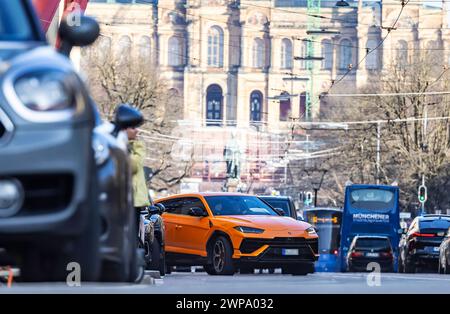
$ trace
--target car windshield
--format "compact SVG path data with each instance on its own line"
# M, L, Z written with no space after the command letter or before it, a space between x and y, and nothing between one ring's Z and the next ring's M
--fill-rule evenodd
M15 1L9 1L1 0L0 19L0 41L16 41L33 40L33 32L29 17L26 11L23 1L13 0Z
M351 206L354 208L372 210L380 210L392 208L394 205L394 194L392 191L379 189L356 189L351 192L350 195Z
M390 244L388 239L381 239L363 238L359 238L356 240L355 247L357 249L388 249L390 248Z
M261 200L259 198L251 196L207 196L205 198L214 216L244 215L264 215L279 216L276 212Z
M274 208L278 208L283 210L286 216L290 216L291 214L290 207L290 203L288 199L284 199L268 198L263 198L264 201Z

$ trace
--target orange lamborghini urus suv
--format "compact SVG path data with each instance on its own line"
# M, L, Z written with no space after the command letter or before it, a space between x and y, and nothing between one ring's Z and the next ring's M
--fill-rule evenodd
M166 262L168 266L192 266L203 265L208 274L215 275L233 275L238 269L242 273L251 273L256 268L274 268L281 267L284 273L299 275L304 275L314 272L314 263L318 257L318 236L312 226L307 223L296 220L290 217L285 217L277 210L273 208L256 196L234 193L198 193L177 195L161 199L155 203L162 203L166 209L163 217L166 227Z

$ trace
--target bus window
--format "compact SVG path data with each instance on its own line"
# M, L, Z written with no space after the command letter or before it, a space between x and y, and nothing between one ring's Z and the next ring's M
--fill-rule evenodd
M395 198L393 192L388 190L376 189L356 189L350 192L350 204L352 208L355 208L369 210L378 210L389 209L394 207Z

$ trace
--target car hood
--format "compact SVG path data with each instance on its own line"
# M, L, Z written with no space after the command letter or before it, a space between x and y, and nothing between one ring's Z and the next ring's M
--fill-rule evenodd
M35 67L44 67L59 68L70 71L74 70L72 64L68 58L59 53L53 48L42 42L13 43L9 42L0 42L0 72L4 73L10 69L16 69L16 67L23 69L27 69Z
M289 230L303 231L312 226L307 223L299 221L289 217L273 216L242 215L237 216L215 216L215 220L221 221L225 221L229 223L235 224L235 226L245 226L249 227L260 228L266 230L278 231Z
M32 50L33 50L34 48L46 46L42 43L38 42L22 43L24 42L1 42L0 40L0 62L5 62L10 61L15 58Z

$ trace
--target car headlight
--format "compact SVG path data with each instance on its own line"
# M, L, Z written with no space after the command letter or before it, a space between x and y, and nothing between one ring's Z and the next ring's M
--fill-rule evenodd
M25 107L31 110L39 112L46 112L59 111L69 109L75 109L76 103L75 95L73 86L74 84L72 76L60 71L53 71L44 71L29 73L22 76L15 81L14 88L18 97Z
M305 230L309 235L315 235L317 234L316 231L313 227L310 227Z
M106 162L110 155L110 152L107 141L101 136L94 133L92 144L93 146L94 154L97 166L101 166L102 164Z
M260 234L264 232L264 229L255 228L242 226L237 226L233 228L240 232L245 233L251 233Z

